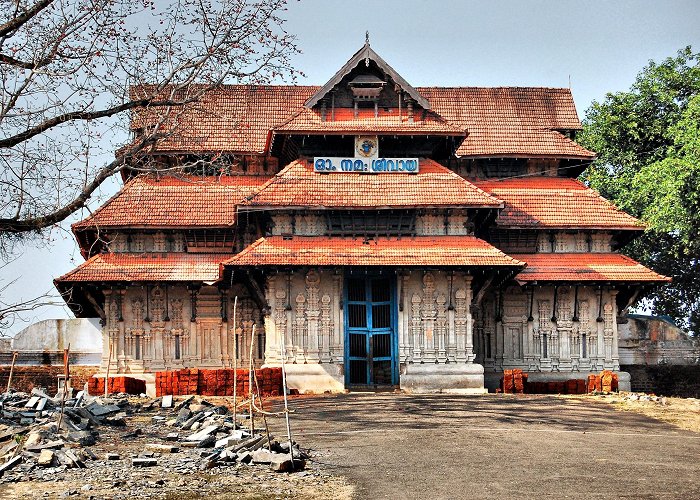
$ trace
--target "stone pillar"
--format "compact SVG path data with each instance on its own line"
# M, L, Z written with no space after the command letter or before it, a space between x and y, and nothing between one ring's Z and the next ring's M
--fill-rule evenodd
M306 358L308 362L316 363L320 361L319 352L319 319L320 315L319 300L319 286L320 278L318 272L310 270L305 279L306 284L307 304L306 314L307 322L307 337L308 345L306 353Z
M471 310L471 306L473 298L472 283L472 276L465 276L465 299L466 313L465 317L466 321L466 340L465 345L466 361L469 363L473 363L476 357L474 350L473 325L473 320Z
M126 342L125 335L124 320L123 316L124 312L125 290L118 290L116 298L119 310L119 329L117 341L117 363L118 373L124 373L126 369L126 363L125 346Z
M612 327L613 331L612 338L612 356L613 370L620 370L618 340L619 342L618 333L618 327L616 319L619 312L617 306L616 297L619 291L615 290L611 290L611 302L613 309L613 318Z

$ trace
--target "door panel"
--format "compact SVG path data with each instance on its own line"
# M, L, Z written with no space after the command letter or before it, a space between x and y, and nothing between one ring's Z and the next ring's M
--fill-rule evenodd
M346 279L346 343L347 369L346 382L350 385L389 385L396 384L398 379L395 355L395 323L394 278L382 277L353 278Z

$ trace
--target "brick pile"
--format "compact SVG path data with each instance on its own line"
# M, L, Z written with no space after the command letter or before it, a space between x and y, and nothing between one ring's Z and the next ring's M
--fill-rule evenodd
M146 384L144 380L136 379L132 377L120 376L110 377L108 384L108 394L120 393L137 395L146 393ZM104 384L105 383L104 378L99 378L93 377L88 382L88 393L91 395L100 395L104 394L105 387Z
M586 380L580 379L571 379L564 381L556 381L540 382L528 381L528 373L523 373L521 369L513 369L511 370L504 370L504 375L501 381L501 386L497 392L505 393L524 394L567 394L571 395L580 394L585 394L595 392L604 392L608 393L618 391L618 375L610 370L603 370L599 375L590 374Z
M608 393L617 391L619 383L617 374L616 374L609 370L604 370L598 375L589 375L588 377L587 384L588 392L604 392Z
M504 370L504 376L501 382L501 392L508 393L523 394L527 383L528 373L523 373L522 369L510 369L508 370Z
M233 396L234 388L234 369L189 369L180 369L182 370L155 372L156 396L170 395ZM282 373L281 368L264 368L255 370L260 390L263 396L277 396L282 394ZM248 375L248 369L238 369L236 373L236 394L246 398L249 392Z

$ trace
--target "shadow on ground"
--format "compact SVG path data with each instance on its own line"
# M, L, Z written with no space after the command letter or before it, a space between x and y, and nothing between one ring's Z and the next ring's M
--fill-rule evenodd
M336 472L349 478L357 487L357 498L700 498L697 458L700 447L700 436L636 413L618 411L602 402L563 397L494 395L474 396L379 394L358 393L296 398L291 401L293 431L302 445L313 448L318 458Z

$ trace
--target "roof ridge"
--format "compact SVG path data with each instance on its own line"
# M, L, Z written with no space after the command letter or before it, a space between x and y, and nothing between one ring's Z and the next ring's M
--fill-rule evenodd
M225 260L220 263L220 275L224 266L229 265L234 265L230 263L232 261L246 255L262 244L264 241L269 240L269 237L262 236L242 250L229 258Z

